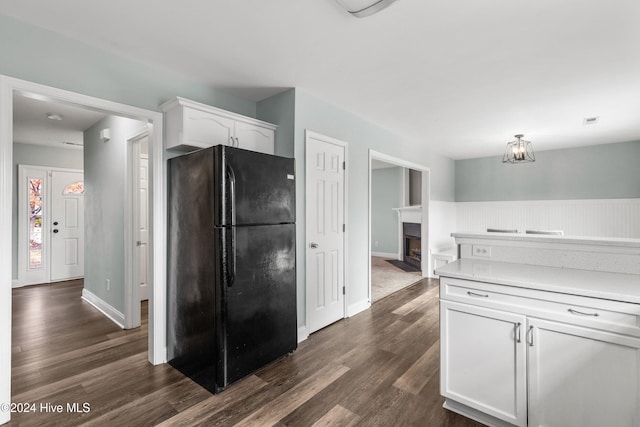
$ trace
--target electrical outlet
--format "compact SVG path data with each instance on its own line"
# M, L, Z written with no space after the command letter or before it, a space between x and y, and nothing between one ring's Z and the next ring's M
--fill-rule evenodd
M482 257L491 257L491 248L490 246L480 245L473 245L473 249L472 252L473 256Z
M375 247L377 247L379 246L379 242L377 241L375 241L375 245L374 243Z
M105 283L106 287L106 290L109 291L111 290L111 284L110 279L106 279Z

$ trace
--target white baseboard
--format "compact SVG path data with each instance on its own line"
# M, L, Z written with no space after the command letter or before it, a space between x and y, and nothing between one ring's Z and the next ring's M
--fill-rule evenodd
M100 298L91 292L84 288L82 292L82 299L90 304L105 315L108 318L121 328L124 329L124 314L120 312Z
M22 286L19 280L12 280L12 288L15 288L22 287Z
M356 303L352 304L347 307L347 317L351 317L357 314L370 308L371 307L371 303L367 300L363 300Z
M381 257L385 258L400 259L398 253L394 253L376 252L371 252L371 256Z
M308 339L309 334L306 326L302 326L298 328L298 333L297 338L298 336L298 341L296 342L300 343Z
M449 399L445 399L443 406L444 408L486 425L490 427L514 427L514 425L469 407Z

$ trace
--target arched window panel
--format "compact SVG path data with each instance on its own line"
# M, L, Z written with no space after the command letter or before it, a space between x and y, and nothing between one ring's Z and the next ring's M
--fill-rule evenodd
M63 191L63 195L80 195L84 194L84 185L83 181L77 181L65 187Z

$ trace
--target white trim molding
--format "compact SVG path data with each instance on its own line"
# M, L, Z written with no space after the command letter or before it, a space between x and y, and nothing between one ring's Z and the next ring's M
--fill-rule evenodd
M395 253L377 252L371 252L371 256L378 257L388 258L399 259L400 256L399 253Z
M420 217L421 229L421 242L422 262L421 268L423 277L433 277L433 272L431 266L431 257L426 255L429 254L431 236L429 232L430 226L430 168L419 164L408 161L369 149L369 156L368 179L368 240L367 244L368 250L368 261L373 254L371 250L372 232L372 163L374 159L407 169L413 169L422 173L422 179L421 184L422 190L421 197L422 205L405 208L394 208L399 216L398 226L400 240L402 233L402 224L400 220L400 213L404 210L408 209L411 213L413 219L417 219L416 214ZM371 264L369 261L368 266L367 282L368 284L368 303L370 307L372 299L371 274ZM402 241L400 241L398 260L401 256L402 246ZM405 200L408 189L404 187ZM353 304L357 307L359 304Z
M6 78L0 76L0 200L4 201L0 207L0 223L5 228L2 232L4 237L0 240L0 403L5 404L11 402L11 363L12 309L12 205L7 202L12 200L13 188L13 107L12 100L13 88ZM0 411L0 424L10 421L10 411Z
M347 317L352 317L356 315L361 312L365 311L371 307L371 302L367 299L349 305L347 311Z
M0 200L12 200L13 186L13 95L18 95L88 107L95 109L145 121L151 124L149 149L151 178L150 183L151 206L150 211L154 213L151 221L150 258L153 286L149 302L149 361L153 364L166 363L166 213L166 175L164 167L163 132L163 115L159 112L143 109L5 76L0 74ZM0 402L11 402L11 323L12 311L11 300L12 278L12 238L0 239ZM3 235L12 237L12 215L10 203L5 203L0 209L0 222L4 228ZM10 420L10 412L0 412L0 424Z
M91 292L84 288L83 289L81 298L102 313L122 329L124 329L124 314L119 311Z
M297 337L297 342L300 343L308 339L309 335L308 330L306 326L302 326L298 328Z

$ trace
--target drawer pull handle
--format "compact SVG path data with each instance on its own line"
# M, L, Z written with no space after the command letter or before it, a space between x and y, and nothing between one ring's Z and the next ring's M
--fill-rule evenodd
M527 332L527 339L529 346L533 347L534 345L533 326L530 326Z
M522 323L518 322L515 327L516 342L519 343L521 343L521 324Z
M596 313L587 313L572 309L573 308L568 309L568 310L571 314L578 315L595 317L599 317L599 315L596 311Z
M487 298L490 296L487 294L482 294L476 293L469 291L466 293L470 296L479 297Z

